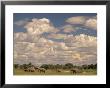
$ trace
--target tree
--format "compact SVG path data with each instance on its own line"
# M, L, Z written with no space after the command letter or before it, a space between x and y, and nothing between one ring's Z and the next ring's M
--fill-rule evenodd
M19 66L19 64L14 64L14 68L17 69Z
M31 61L28 65L28 67L32 67L32 64Z
M46 64L44 64L40 66L42 68L49 69L49 66Z
M69 69L73 68L73 64L72 63L69 63L65 64L65 66L68 70Z
M48 65L49 69L54 69L56 67L52 64L50 64Z
M27 69L28 67L28 65L26 64L24 64L22 65L24 69Z
M97 69L97 64L95 64L94 67L94 69Z
M87 69L89 67L86 65L82 65L83 70L84 69Z
M97 64L93 64L95 65L92 64L90 65L88 65L88 69L97 69Z
M55 67L55 69L62 69L64 67L62 65L58 64L56 64Z

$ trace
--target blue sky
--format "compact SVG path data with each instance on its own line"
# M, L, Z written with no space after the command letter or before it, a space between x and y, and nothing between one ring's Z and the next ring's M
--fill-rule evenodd
M28 18L29 19L36 18L40 19L45 17L46 18L51 20L51 22L55 25L53 26L57 26L57 27L64 24L65 20L70 17L77 16L96 16L96 13L14 13L14 22L20 20Z
M28 19L30 22L32 18L39 18L37 19L45 18L49 19L53 24L55 27L60 27L66 24L65 21L67 19L71 17L80 16L87 16L92 17L90 16L95 16L98 14L94 13L14 13L13 18L14 16L14 21L13 19L14 23L21 20L26 19ZM14 24L14 32L20 32L25 31L23 27L24 26L18 26Z
M66 19L70 17L77 16L96 16L96 13L14 13L14 22L20 20L29 18L28 19L36 18L40 19L46 17L44 18L50 19L50 20L54 25L55 26L57 27L63 25L64 24Z

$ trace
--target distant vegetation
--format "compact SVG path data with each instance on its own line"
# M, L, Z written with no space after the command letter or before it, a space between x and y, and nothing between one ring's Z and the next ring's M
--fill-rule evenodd
M40 66L40 68L45 68L46 70L49 69L70 69L74 68L83 69L97 69L97 64L84 65L80 66L73 65L72 63L68 63L64 65L60 64L54 64L56 65L50 64L44 64ZM30 67L37 67L39 66L35 66L31 64L33 63L30 63L26 64L18 65L20 64L14 64L14 68L17 69L18 68L22 69L26 69Z
M61 74L62 75L69 74L67 75L72 74L76 74L85 75L83 74L87 75L92 74L90 75L98 73L96 72L97 70L97 64L84 65L80 66L73 65L72 63L68 63L61 65L63 64L43 64L40 66L36 66L31 63L27 63L29 64L21 64L23 65L18 64L14 64L14 74L17 75L21 75L30 74L39 75L43 74L48 75L60 75Z

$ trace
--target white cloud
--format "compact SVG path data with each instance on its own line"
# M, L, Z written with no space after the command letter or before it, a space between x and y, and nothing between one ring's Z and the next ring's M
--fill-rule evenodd
M22 32L14 33L14 63L20 63L18 64L31 62L35 64L51 63L56 64L58 63L61 64L70 62L74 64L81 64L81 62L87 63L95 63L97 58L96 59L97 55L97 38L92 36L84 35L86 34L81 34L76 36L63 34L56 34L52 32L48 37L56 39L62 39L65 41L63 42L58 42L51 40L49 40L40 35L45 32L50 32L51 30L54 31L50 28L55 28L51 24L49 20L45 18L41 19L32 19L32 22L29 22L25 27L27 28L27 32L25 33ZM68 27L67 25L67 28L71 28L70 26Z
M53 31L54 28L51 22L49 22L51 21L45 18L39 19L34 18L33 20L32 18L32 21L27 23L25 26L25 27L27 30L28 34L33 35L39 35L45 32L49 32Z
M88 19L85 24L85 26L96 30L97 28L97 20L95 19Z
M39 19L39 21L44 21L42 22L50 23L50 20L46 18L41 18L43 19Z
M20 41L25 41L27 38L28 37L27 33L19 32L15 33L14 34L14 41L17 41L15 40Z
M66 22L74 25L79 24L84 26L88 28L95 29L96 31L97 27L97 20L96 16L92 17L82 16L77 16L75 17L71 17L66 20Z
M50 33L52 34L48 35L48 38L59 39L63 39L67 37L67 35L65 34L60 34Z
M19 20L13 23L16 25L19 26L23 26L28 23L29 19L22 19L24 20Z
M46 63L51 63L55 64L60 63L65 63L70 62L74 64L78 64L82 62L80 61L83 61L88 64L89 63L95 62L97 58L96 57L97 53L96 52L96 38L91 36L83 35L84 34L77 36L70 36L66 39L71 41L68 41L68 44L69 42L71 46L68 46L65 39L65 42L55 42L51 40L48 40L44 38L39 38L39 39L36 43L26 42L16 42L14 48L14 52L16 52L14 56L16 62L20 62L18 61L20 60L25 63L26 61L28 62L30 61L37 64ZM74 46L71 45L73 44ZM91 47L93 48L90 48ZM92 58L89 58L90 57Z
M63 31L66 33L76 32L75 31L75 27L74 27L71 25L66 25L62 27Z
M82 16L77 16L75 17L71 17L66 20L67 23L74 24L84 24L86 20L86 17Z
M71 46L80 47L85 47L90 46L88 47L92 46L97 45L97 38L95 37L83 34L79 34L81 35L71 36L67 36L69 37L65 38L65 43L66 43Z

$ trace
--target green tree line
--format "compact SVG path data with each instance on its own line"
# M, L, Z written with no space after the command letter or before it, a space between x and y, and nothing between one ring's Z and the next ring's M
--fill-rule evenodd
M70 69L74 68L83 69L97 69L97 64L84 65L80 66L74 65L71 63L67 63L65 64L41 64L43 65L39 66L40 68L51 69ZM37 66L35 66L31 63L27 63L29 64L21 64L23 65L18 64L14 64L14 68L17 69L18 68L22 69L26 69L33 66L35 67L39 67Z

